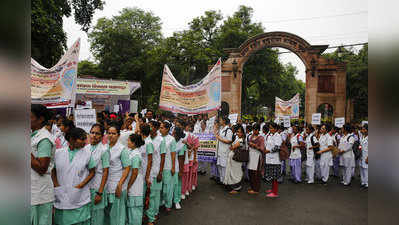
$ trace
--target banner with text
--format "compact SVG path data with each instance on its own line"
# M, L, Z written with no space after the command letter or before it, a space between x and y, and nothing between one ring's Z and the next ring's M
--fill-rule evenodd
M213 133L195 133L194 135L199 138L200 147L198 148L197 155L199 161L211 162L216 161L216 154L217 142L216 138Z
M77 70L79 57L80 43L80 38L73 45L59 61L56 65L49 69L42 66L31 57L31 102L35 104L42 104L50 108L55 108L74 107L75 101Z
M275 117L277 117L290 116L291 120L293 118L299 118L299 112L300 96L298 92L293 98L287 101L285 101L277 97L275 97Z
M78 78L77 81L77 87L76 94L82 94L105 95L130 95L136 91L141 86L139 82L120 81L112 80L85 79Z
M175 78L167 65L164 66L159 107L164 110L176 113L189 114L199 114L219 110L221 103L221 60L219 59L218 61L208 74L202 80L195 84L187 86L181 85Z

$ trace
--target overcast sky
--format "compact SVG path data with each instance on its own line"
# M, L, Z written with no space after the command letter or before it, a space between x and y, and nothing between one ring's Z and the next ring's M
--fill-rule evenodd
M180 0L157 1L153 0L105 0L105 5L103 11L98 11L94 14L92 26L94 26L98 18L105 17L109 18L119 14L120 10L126 7L137 7L148 11L152 11L154 15L160 17L162 24L162 32L165 38L172 35L174 31L180 31L188 28L188 23L194 18L203 15L206 10L220 10L224 18L232 15L242 5L250 6L254 9L253 18L254 22L261 22L266 30L266 32L275 31L283 31L295 34L303 38L312 45L327 44L331 46L335 46L343 44L351 44L368 42L368 8L367 1L363 0L285 0L274 1L260 0L218 0L202 0L196 1L188 0L184 1ZM86 33L81 31L79 25L75 24L73 17L68 18L64 18L64 29L67 34L67 43L70 47L77 38L81 38L80 60L88 59L93 61L94 59L89 50L90 46ZM299 72L296 78L305 81L305 67L299 58L293 53L279 55L283 63L290 62L296 66Z

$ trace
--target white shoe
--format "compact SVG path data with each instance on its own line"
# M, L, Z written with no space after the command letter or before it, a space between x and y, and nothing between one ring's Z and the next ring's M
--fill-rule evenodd
M179 203L175 203L175 208L177 209L181 209L181 205Z
M193 184L192 189L193 191L197 189L196 188Z
M185 195L182 194L181 197L181 199L185 199L186 198Z

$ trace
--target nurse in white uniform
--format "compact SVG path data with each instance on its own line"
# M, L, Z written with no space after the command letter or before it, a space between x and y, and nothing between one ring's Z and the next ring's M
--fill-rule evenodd
M110 162L110 154L109 150L106 145L101 143L103 137L104 131L104 127L100 124L94 124L90 131L90 144L86 146L86 149L92 153L92 157L96 164L96 173L94 178L90 183L91 200L92 205L91 212L91 224L95 224L102 225L105 221L105 217L104 210L106 206L108 201L107 196L106 185L108 178Z
M315 153L320 155L320 167L322 182L325 186L326 185L329 178L329 174L330 168L333 164L331 151L333 147L333 140L331 136L327 133L332 129L329 125L323 125L320 130L321 134L319 140L320 145L320 149L321 150Z
M314 128L309 124L306 129L307 136L306 139L306 152L307 156L305 164L306 164L307 183L309 184L313 184L314 182L314 173L315 165L314 152L314 148L320 147L317 139L315 136Z
M118 125L112 123L108 129L108 134L109 142L107 146L109 148L110 156L110 162L108 182L107 183L108 201L107 205L105 209L105 218L106 224L117 225L124 225L126 221L126 210L127 188L127 179L130 169L129 150L128 152L127 148L118 141L120 133L120 129Z
M345 124L342 128L343 136L340 141L338 148L340 150L339 155L340 153L340 166L342 169L343 180L342 182L345 186L349 186L351 181L352 175L352 168L355 167L355 161L354 154L352 148L353 145L355 141L355 139L351 134L351 128L349 125Z
M54 185L55 195L55 224L60 225L69 225L74 224L85 225L89 225L91 216L90 208L90 188L89 183L95 175L95 162L92 157L91 152L84 148L87 136L84 130L80 128L72 128L66 135L69 145L69 147L58 149L55 154L55 163L54 168L52 171L52 177Z
M45 127L46 122L48 119L48 111L45 106L36 104L31 104L31 127L32 131L31 138L31 225L39 225L52 224L52 213L54 198L53 184L51 178L51 171L53 167L53 162L55 151L55 145L54 140L50 132Z
M143 167L140 147L144 145L144 141L143 141L141 136L137 134L133 134L129 136L128 143L129 155L131 162L131 172L130 176L128 180L128 188L127 186L128 194L127 203L128 225L142 225L143 207L143 195L144 181L143 170L147 169Z
M361 185L362 187L367 189L368 187L368 124L364 124L361 130L362 134L362 137L360 141L361 147L361 152L360 169L361 181Z
M218 133L215 134L216 139L219 141L218 144L218 149L217 164L218 170L220 177L220 182L224 183L226 166L227 166L228 153L230 152L230 147L232 142L232 138L233 134L231 129L229 127L230 122L229 118L225 117L223 117L220 121L221 128Z

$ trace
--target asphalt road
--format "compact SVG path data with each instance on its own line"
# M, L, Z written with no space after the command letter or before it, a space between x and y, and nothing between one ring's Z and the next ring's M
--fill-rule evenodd
M250 184L245 183L241 192L236 195L231 195L220 186L210 179L208 173L204 176L199 176L199 187L188 199L182 200L182 210L174 210L167 214L165 210L161 210L160 218L157 224L162 225L261 225L292 225L296 224L305 225L364 225L368 223L368 194L367 190L360 190L359 178L357 176L349 188L339 185L337 178L330 178L328 187L320 184L296 184L292 183L286 179L284 183L279 186L279 198L267 198L264 192L268 186L262 182L261 191L259 195L249 195L246 191Z

